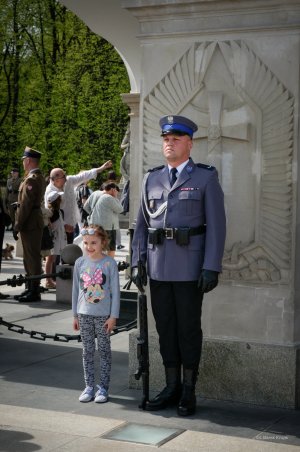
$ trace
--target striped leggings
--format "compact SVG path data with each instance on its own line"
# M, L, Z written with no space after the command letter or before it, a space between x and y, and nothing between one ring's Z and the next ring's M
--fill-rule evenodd
M108 391L110 382L111 362L111 350L110 335L105 330L104 325L108 317L98 317L82 314L78 314L80 331L83 347L83 362L84 378L86 386L95 387L95 337L97 337L98 351L100 367L100 386Z

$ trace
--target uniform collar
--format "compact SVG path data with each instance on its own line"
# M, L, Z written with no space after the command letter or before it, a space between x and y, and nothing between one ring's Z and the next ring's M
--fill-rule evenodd
M176 167L178 174L177 178L178 178L180 174L185 167L189 162L189 159L187 160L179 165L179 166ZM168 164L168 167L169 173L173 167Z

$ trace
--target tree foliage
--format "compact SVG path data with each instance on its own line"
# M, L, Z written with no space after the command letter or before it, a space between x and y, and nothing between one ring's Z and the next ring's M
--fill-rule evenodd
M1 179L5 178L11 166L19 162L25 145L33 147L44 153L40 164L45 172L56 166L62 167L71 173L100 164L109 159L114 160L114 169L118 170L121 153L120 146L128 121L128 109L122 102L120 94L129 92L129 82L125 67L119 55L107 41L95 34L73 14L55 0L0 0L0 44L2 51L0 73L0 137Z

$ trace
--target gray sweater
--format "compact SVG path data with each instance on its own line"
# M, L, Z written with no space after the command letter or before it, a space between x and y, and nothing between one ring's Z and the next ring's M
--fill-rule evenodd
M95 316L110 316L115 318L119 318L120 300L120 289L118 268L115 260L108 255L103 258L98 260L94 260L84 256L77 259L75 263L73 275L72 302L72 310L75 317L79 314L83 314Z
M104 192L99 198L96 203L88 219L88 224L95 224L100 225L106 230L119 230L119 214L124 210L119 200L111 195Z

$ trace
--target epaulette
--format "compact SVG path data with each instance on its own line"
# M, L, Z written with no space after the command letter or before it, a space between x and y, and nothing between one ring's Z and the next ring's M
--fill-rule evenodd
M148 172L153 172L164 168L165 166L166 165L162 165L151 169L148 169Z
M36 177L36 173L30 173L26 178L26 180L31 179L35 179Z
M196 166L200 168L210 170L210 171L215 170L215 167L213 166L200 163L197 163Z

